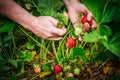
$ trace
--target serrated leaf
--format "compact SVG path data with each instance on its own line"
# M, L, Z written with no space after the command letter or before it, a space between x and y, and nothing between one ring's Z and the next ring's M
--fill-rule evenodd
M60 20L58 21L63 22L63 25L67 25L68 21L68 19L63 15L65 14L59 13L57 14L56 15L55 13L54 18Z
M105 9L107 5L109 0L103 0L105 1L99 0L81 0L83 4L85 4L88 9L90 10L94 17L97 23L99 23L101 21L102 17L100 16L102 16L104 12L104 8ZM96 4L96 5L95 6L95 4Z
M99 25L98 31L99 31L100 36L107 36L107 38L109 38L112 32L108 26L104 25Z
M12 59L8 59L8 62L12 64L15 68L18 68L18 65L16 60Z
M101 23L106 23L111 21L115 18L118 13L118 10L116 6L109 5L108 8L106 8L102 18Z
M118 34L114 35L107 46L109 50L117 56L120 57L120 33L116 33Z
M88 42L96 42L101 38L98 33L94 30L95 31L89 32L91 33L86 33L83 37L83 41Z
M86 58L84 50L81 48L73 48L73 59L77 58L75 57L80 57L82 61L86 61Z
M38 6L40 9L42 13L42 15L51 16L58 10L63 6L63 2L59 0L39 0Z

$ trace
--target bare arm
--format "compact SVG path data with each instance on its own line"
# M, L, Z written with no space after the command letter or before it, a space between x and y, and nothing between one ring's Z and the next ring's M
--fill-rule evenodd
M44 16L36 17L32 15L16 3L12 0L0 0L0 13L6 16L11 19L20 24L25 28L31 31L38 36L44 38L44 39L53 40L58 40L62 39L62 36L66 33L66 29L63 27L62 29L58 29L57 26L57 20L49 16Z
M26 28L28 28L28 26L32 26L30 25L34 24L34 19L37 18L33 16L20 6L17 4L12 0L0 0L0 13L6 16L16 22L20 24Z

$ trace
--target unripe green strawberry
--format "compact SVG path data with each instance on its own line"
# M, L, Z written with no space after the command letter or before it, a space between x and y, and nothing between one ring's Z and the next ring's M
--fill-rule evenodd
M83 34L82 28L78 27L76 27L75 30L75 35Z
M70 71L71 70L71 66L65 66L64 69L64 71Z
M80 73L80 69L79 68L75 68L74 71L74 72L75 75L79 75Z

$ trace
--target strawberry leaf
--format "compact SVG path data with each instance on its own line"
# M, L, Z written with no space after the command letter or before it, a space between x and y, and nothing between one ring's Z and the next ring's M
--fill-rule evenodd
M40 8L42 15L51 16L58 10L63 6L63 2L59 0L39 0L38 7Z
M99 34L95 31L93 31L89 33L85 33L85 35L83 37L83 41L88 42L96 42L101 38Z
M112 32L108 26L104 25L100 25L98 29L100 36L106 36L108 39L112 33Z
M100 22L102 17L101 17L103 14L105 9L108 4L108 1L110 0L103 0L105 1L99 0L81 0L83 4L85 4L87 8L91 11L97 23L99 23ZM96 3L97 5L95 5ZM98 4L98 3L99 3L100 4Z
M32 60L32 55L30 51L28 51L25 53L24 60L27 61L28 61Z
M54 17L54 18L59 20L58 26L59 25L63 25L61 26L66 25L67 25L68 21L69 20L65 17L66 16L61 13L57 13L59 14L55 14Z
M73 59L77 58L75 57L80 57L82 61L86 61L86 58L84 50L81 48L73 48Z

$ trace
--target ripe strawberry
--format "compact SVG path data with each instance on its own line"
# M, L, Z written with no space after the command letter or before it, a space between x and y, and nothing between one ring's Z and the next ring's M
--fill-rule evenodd
M55 65L54 68L54 74L56 75L60 72L62 71L62 67L59 65Z
M88 22L91 27L92 25L92 21L88 21L87 18L87 16L85 14L81 19L81 23L83 24L87 22L87 24Z
M71 38L67 38L66 43L66 47L70 49L76 46L76 40L74 38L70 37Z

